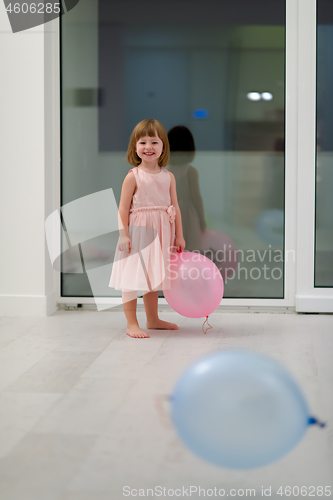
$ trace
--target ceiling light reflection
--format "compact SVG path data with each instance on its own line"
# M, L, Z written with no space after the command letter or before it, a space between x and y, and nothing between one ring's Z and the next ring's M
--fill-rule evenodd
M253 101L257 101L261 99L261 97L260 93L256 92L249 92L247 95L248 99Z

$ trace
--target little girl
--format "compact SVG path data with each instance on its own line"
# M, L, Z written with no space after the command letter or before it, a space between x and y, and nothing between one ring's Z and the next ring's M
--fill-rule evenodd
M140 338L150 337L139 326L136 314L137 290L142 290L147 320L146 329L179 329L176 324L160 320L158 316L158 291L171 287L171 281L169 263L172 255L176 252L181 252L185 249L180 211L177 200L175 176L164 168L167 164L170 152L168 137L165 128L155 119L146 119L139 123L132 132L127 153L127 161L135 167L129 171L123 182L118 217L120 235L115 255L109 286L122 291L122 301L127 323L126 333L131 337Z

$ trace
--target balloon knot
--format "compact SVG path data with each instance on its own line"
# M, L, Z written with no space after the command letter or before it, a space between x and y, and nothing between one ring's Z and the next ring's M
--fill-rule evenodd
M317 419L314 417L309 417L308 421L308 425L317 425L323 428L324 427L326 427L326 423L322 422L321 422Z

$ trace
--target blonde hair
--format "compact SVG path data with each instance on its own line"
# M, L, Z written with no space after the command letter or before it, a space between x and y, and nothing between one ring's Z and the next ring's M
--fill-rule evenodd
M131 135L128 148L127 155L127 159L128 163L136 167L141 163L141 158L137 155L136 150L136 145L140 138L146 136L153 137L157 134L163 143L163 150L161 155L158 159L158 165L162 167L166 166L169 160L170 153L170 149L168 137L167 133L165 129L161 123L154 119L145 119L136 125Z

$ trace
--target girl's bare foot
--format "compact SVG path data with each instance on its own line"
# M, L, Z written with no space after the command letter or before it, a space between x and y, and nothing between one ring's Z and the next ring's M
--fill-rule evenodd
M164 321L158 318L155 320L151 321L147 321L146 326L149 329L160 329L173 330L177 330L180 328L176 324Z
M132 325L126 328L126 334L134 338L147 338L150 336L144 332L138 325Z

